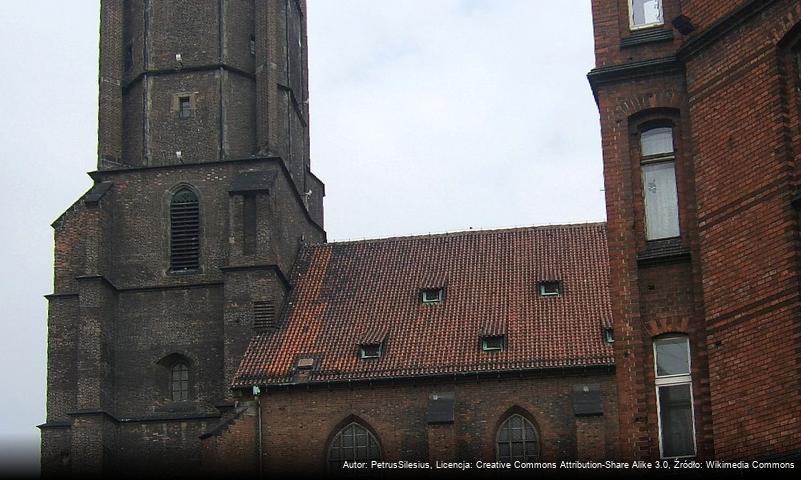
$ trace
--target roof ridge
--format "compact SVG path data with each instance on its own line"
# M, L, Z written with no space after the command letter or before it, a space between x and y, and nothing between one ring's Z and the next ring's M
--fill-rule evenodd
M357 243L375 243L389 241L433 238L452 237L481 234L504 233L509 232L529 230L564 230L583 227L606 226L606 221L601 222L589 222L556 224L534 225L507 227L484 229L476 229L420 234L396 235L384 237L365 238L361 239L337 240L315 244L307 244L311 247L320 247L334 245L343 245Z

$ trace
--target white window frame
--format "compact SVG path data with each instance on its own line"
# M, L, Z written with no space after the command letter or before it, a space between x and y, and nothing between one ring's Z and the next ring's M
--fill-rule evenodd
M664 11L663 0L659 0L659 7L661 11L662 18L662 22L654 22L646 24L638 25L634 24L634 6L633 4L634 0L628 0L628 15L630 27L632 31L655 27L664 25Z
M359 349L360 359L373 359L380 358L382 354L382 344L360 344ZM366 348L369 347L377 347L377 353L374 355L368 355Z
M426 288L422 289L421 298L422 303L427 304L434 304L443 303L444 297L444 288ZM436 293L436 297L429 297L428 294L434 292L432 293Z
M551 297L560 296L562 292L562 286L561 281L555 280L544 280L539 283L538 288L540 296ZM550 292L546 290L546 285L556 285L556 292Z
M640 173L642 186L643 214L646 241L662 240L672 238L681 238L681 211L679 203L678 186L678 178L676 172L676 155L674 127L666 125L664 126L654 126L643 129L639 132L640 156ZM648 187L646 179L646 166L654 165L656 164L672 164L673 170L673 184L676 191L676 235L670 236L657 236L650 231L648 227L648 200L646 191ZM668 152L651 155L643 155L642 150L642 141L643 135L650 131L661 128L670 129L671 133L672 151Z
M693 391L691 355L690 351L689 336L682 334L676 334L672 335L665 335L654 338L652 342L653 360L654 366L656 399L660 458L668 459L681 458L694 458L697 454L697 444L695 422L694 399ZM661 404L659 392L660 387L679 385L689 385L691 413L691 422L693 445L693 453L690 455L666 457L664 454L662 427ZM688 374L658 375L657 343L661 340L674 338L682 338L687 342L688 368Z
M506 344L506 340L505 336L501 335L495 335L489 336L482 337L482 351L487 352L504 351ZM487 341L490 339L496 339L496 338L500 340L500 345L497 347L489 347Z

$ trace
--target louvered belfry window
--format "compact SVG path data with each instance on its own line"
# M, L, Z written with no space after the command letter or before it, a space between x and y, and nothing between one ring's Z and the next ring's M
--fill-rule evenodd
M172 272L181 272L197 270L199 266L200 239L199 204L197 196L190 189L182 189L173 196L170 207L170 263Z
M261 330L273 327L275 324L275 305L273 300L270 299L265 301L257 301L253 302L253 309L254 321L253 325L255 330Z

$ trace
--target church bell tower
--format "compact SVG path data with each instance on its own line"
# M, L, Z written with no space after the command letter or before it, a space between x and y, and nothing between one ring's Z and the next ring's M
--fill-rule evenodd
M228 386L253 332L271 328L283 307L297 253L302 244L324 242L323 207L324 185L310 171L308 85L305 0L101 0L98 166L90 175L95 184L53 223L55 234L54 292L48 296L48 375L47 420L42 429L42 468L44 476L154 473L179 468L184 474L200 470L200 436L226 417L235 404Z

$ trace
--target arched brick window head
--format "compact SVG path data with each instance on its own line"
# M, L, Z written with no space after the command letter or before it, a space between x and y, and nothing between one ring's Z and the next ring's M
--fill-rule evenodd
M373 434L365 427L355 422L353 422L341 429L335 436L329 445L327 459L330 472L334 472L341 471L345 462L352 462L356 461L363 462L377 461L381 459L381 455L379 445Z
M498 431L496 447L498 460L509 462L518 460L523 461L534 461L539 459L540 446L539 441L539 436L535 427L529 420L519 414L513 414L506 419L501 425Z
M173 401L185 401L189 400L189 368L185 363L180 362L173 365L171 369L171 376L170 380L171 396Z
M197 270L199 266L200 238L199 203L197 196L191 190L184 188L175 193L172 197L170 207L170 267L172 272L185 272Z

